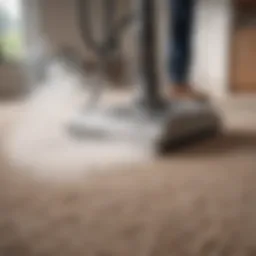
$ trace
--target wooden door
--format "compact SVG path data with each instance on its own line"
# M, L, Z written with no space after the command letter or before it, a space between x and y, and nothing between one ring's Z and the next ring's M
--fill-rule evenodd
M239 1L236 6L235 21L233 40L233 62L231 74L231 78L233 87L236 91L247 92L256 92L256 1L243 0L245 1Z

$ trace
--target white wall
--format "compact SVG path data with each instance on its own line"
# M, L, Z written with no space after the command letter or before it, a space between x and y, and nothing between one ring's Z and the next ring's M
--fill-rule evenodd
M196 84L211 95L219 97L220 96L225 96L228 92L229 88L229 77L230 43L232 27L233 10L231 0L198 0L198 9L195 34L195 57L192 77Z

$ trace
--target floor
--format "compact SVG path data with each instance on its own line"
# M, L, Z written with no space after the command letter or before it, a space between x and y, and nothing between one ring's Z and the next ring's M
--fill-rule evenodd
M5 103L0 106L1 115L2 129L6 129L8 133L4 138L3 145L9 156L15 164L24 166L27 170L31 170L42 178L55 178L63 180L65 178L78 178L85 173L95 172L97 170L105 170L109 167L127 164L141 164L155 160L148 148L139 147L129 143L98 143L78 140L70 135L67 128L74 115L82 109L80 103L82 97L76 92L71 92L70 88L60 89L56 88L55 90L46 90L35 93L35 96L25 102ZM253 158L255 153L256 143L256 118L254 113L256 112L256 97L248 95L242 96L232 96L227 99L214 102L222 117L225 125L224 134L218 138L201 143L198 145L189 147L185 150L168 155L172 166L179 165L189 166L194 163L218 161L228 161L228 159L241 158ZM70 177L70 169L73 169L72 173L72 177ZM119 96L111 99L122 98ZM99 154L101 157L99 162Z
M0 136L2 148L0 202L1 206L0 233L3 238L0 242L0 255L29 256L45 255L49 256L62 255L122 256L147 255L209 255L215 251L215 255L254 255L256 240L255 202L256 160L256 97L251 95L233 97L216 103L225 121L226 130L224 135L174 154L170 155L164 159L154 159L146 150L139 150L128 144L94 145L74 140L67 136L63 128L78 106L80 95L73 96L67 87L65 90L43 90L25 102L5 102L0 105Z

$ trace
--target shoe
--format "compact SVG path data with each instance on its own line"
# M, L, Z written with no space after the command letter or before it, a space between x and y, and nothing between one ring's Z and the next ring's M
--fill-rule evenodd
M208 97L204 94L192 89L188 86L172 86L173 89L170 96L171 96L171 99L178 100L189 100L204 101L202 102L208 101Z

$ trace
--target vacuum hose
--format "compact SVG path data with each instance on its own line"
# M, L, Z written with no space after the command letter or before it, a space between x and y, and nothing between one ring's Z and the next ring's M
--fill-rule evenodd
M118 20L116 16L118 15L117 3L121 0L102 0L102 7L103 17L102 22L103 40L101 41L94 38L93 28L94 28L92 19L93 11L92 4L98 2L94 0L77 0L77 7L81 34L84 44L94 52L99 59L102 71L107 68L110 59L114 57L121 47L121 38L127 27L135 20L136 14L132 13L125 15ZM158 83L157 72L156 41L155 22L156 24L155 9L155 0L139 0L140 6L139 5L141 23L140 44L140 62L142 77L142 95L141 100L142 104L146 106L146 108L157 109L163 105L163 101L160 96ZM100 89L100 94L103 92Z
M119 0L100 0L100 2L93 0L77 0L78 22L82 39L87 49L89 49L93 51L97 58L97 70L100 72L99 77L107 75L108 78L118 84L123 74L122 58L120 58L121 41L123 34L128 27L135 19L135 15L132 13L125 15L119 19L117 19L118 11L118 5ZM93 86L89 105L93 105L98 102L103 93L103 82L101 80ZM97 14L101 11L102 19L99 19L97 15L97 26L101 20L101 31L102 35L101 40L95 38L95 23L93 8L97 3L101 3L101 10L97 10Z
M104 58L108 57L115 53L120 47L121 38L124 32L134 19L135 15L133 14L128 14L122 17L120 20L116 21L116 17L118 12L117 8L117 4L118 0L103 0L102 3L103 18L102 21L103 40L100 42L95 39L93 34L93 18L92 20L93 10L92 5L95 0L77 0L77 6L79 21L79 25L81 33L82 38L85 45L93 51L104 62Z

